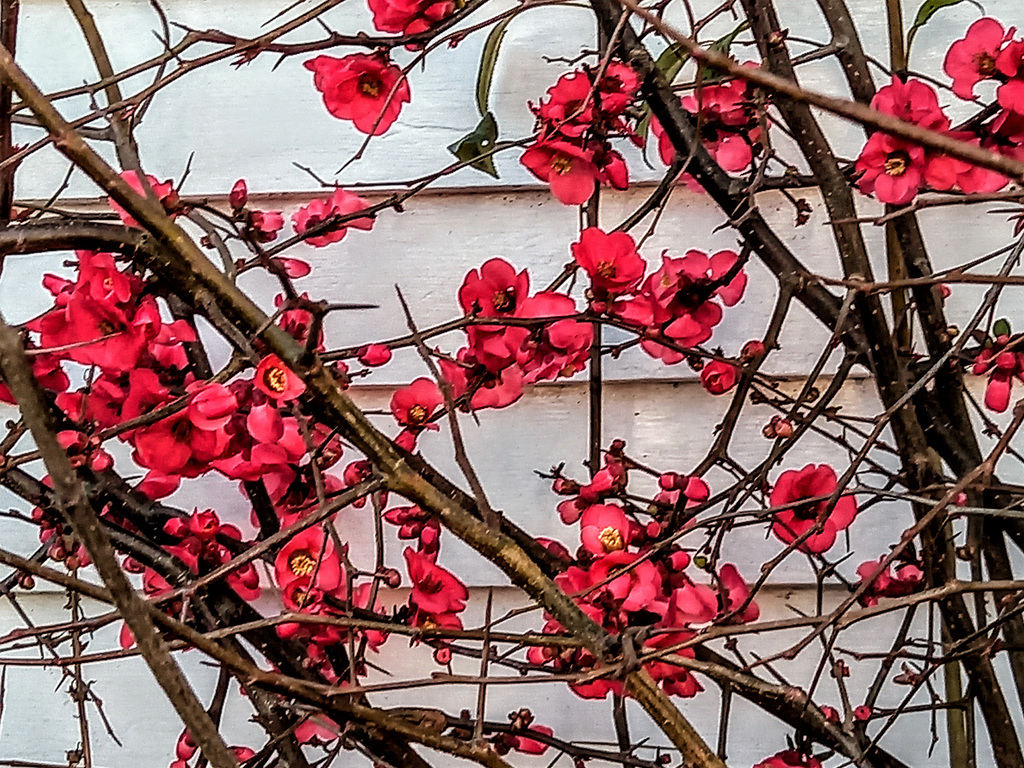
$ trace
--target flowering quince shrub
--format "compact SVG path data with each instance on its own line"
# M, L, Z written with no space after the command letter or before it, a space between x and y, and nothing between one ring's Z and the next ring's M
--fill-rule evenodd
M135 69L109 75L109 57L89 38L102 79L85 87L120 103L69 125L54 107L67 93L45 94L3 54L0 78L55 146L108 197L103 211L64 205L62 186L47 203L11 204L16 164L45 145L10 146L11 109L0 108L0 254L62 253L62 267L40 275L46 309L0 323L0 400L19 409L0 438L0 483L27 503L7 516L39 537L37 552L0 551L6 597L50 581L69 591L67 622L22 627L0 638L0 663L17 663L33 643L70 676L82 741L67 762L93 768L89 712L103 712L85 665L141 655L183 722L166 750L171 768L333 765L343 749L377 766L429 768L438 754L499 768L540 755L550 763L723 767L734 752L755 768L911 765L919 756L908 734L927 716L952 765L978 765L981 740L998 768L1024 766L1017 726L1024 698L1020 507L1024 494L1006 460L1019 460L1024 347L1006 317L1024 246L1024 43L1012 21L983 16L957 32L937 73L907 67L911 41L947 3L925 3L910 35L892 27L891 70L876 78L843 2L820 2L834 42L804 50L768 0L739 0L708 12L593 0L598 49L550 56L563 71L538 101L517 105L534 126L529 136L502 140L488 99L503 34L532 3L471 18L487 1L368 0L373 33L335 31L317 8L248 40L221 30L190 31L147 67L160 69L147 90L125 97ZM227 55L301 57L306 95L323 105L325 126L358 134L357 161L371 141L400 141L420 69L485 29L476 93L481 125L449 148L458 161L385 197L350 176L284 211L242 177L219 196L186 195L186 181L146 174L131 131L152 98L185 73ZM372 239L383 271L389 252L377 219L402 215L407 199L464 167L495 173L498 154L552 196L576 234L552 236L565 262L559 274L488 255L445 288L446 320L419 328L400 291L408 335L354 339L343 318L375 307L317 293L325 265L359 238ZM526 393L545 398L555 384L587 395L589 432L553 466L512 467L514 434L490 449L514 483L550 483L551 496L533 518L520 518L515 499L490 499L462 435L503 408L536 420ZM627 355L670 378L644 386L684 394L656 427L661 445L682 446L671 460L649 449L640 430L627 441L602 432L604 362ZM1005 248L981 254L964 242L933 262L917 211L997 201L1014 206ZM813 268L761 213L762 192L792 209L799 228L820 212L836 239L833 265ZM719 209L724 234L713 240L693 231L652 244L672 195ZM791 318L797 303L827 330L811 369L790 375ZM797 73L804 63L835 54L854 101L803 91ZM244 697L265 739L231 746L217 728L229 694ZM455 537L499 569L516 591L515 609L478 587ZM844 161L808 103L863 125L864 139ZM189 649L222 671L212 701L201 701L174 654ZM434 705L394 706L409 689L422 701L445 686L476 691L476 710L454 711L445 693ZM377 373L405 354L419 353L425 370L392 387ZM986 285L981 304L965 308L947 282ZM450 440L460 476L449 478L430 462ZM758 709L758 739L730 706L737 696ZM388 387L384 409L362 409L363 383ZM855 190L888 206L876 219L857 214ZM606 699L614 713L597 741L586 727ZM515 709L495 719L494 688L514 689ZM100 649L90 633L114 623L120 647ZM857 400L853 371L865 370L877 397ZM620 223L599 203L610 195L633 206ZM721 712L716 733L689 720L698 709ZM865 225L886 225L885 253L870 248ZM558 687L567 719L532 692ZM708 38L733 12L746 18L728 36ZM508 236L532 243L528 216ZM845 630L869 625L872 645ZM114 606L96 614L82 596ZM101 115L110 125L76 133ZM689 18L681 32L661 18ZM430 672L403 677L413 662ZM103 587L81 577L93 567Z

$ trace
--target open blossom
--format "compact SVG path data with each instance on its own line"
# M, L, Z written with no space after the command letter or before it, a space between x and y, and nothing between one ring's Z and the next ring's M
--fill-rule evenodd
M1004 108L1019 114L1024 114L1024 40L1014 40L1005 46L998 56L996 63L997 70L1007 79L997 90L998 103Z
M895 205L905 205L912 201L923 185L926 164L924 148L881 132L873 134L858 158L856 165L857 171L862 174L859 183L860 190L868 194L873 193L882 202Z
M593 336L593 327L591 323L577 321L573 319L561 319L536 328L529 333L516 354L516 360L524 373L524 382L530 384L543 380L551 380L561 377L571 377L586 367ZM574 300L563 294L552 292L542 292L523 301L522 316L537 318L571 315L577 312Z
M689 250L681 259L663 255L661 268L648 277L642 286L643 295L650 303L651 323L659 328L664 335L682 346L695 346L711 339L712 330L723 318L723 310L715 299L719 299L727 306L733 306L741 299L748 279L743 269L736 270L738 255L732 251L720 251L709 257L701 251ZM646 338L640 343L645 352L670 364L680 362L685 355Z
M429 555L408 548L403 552L412 586L411 602L421 611L434 616L457 613L465 609L465 603L469 595L467 588L457 577L447 570L437 565Z
M257 367L253 381L256 387L268 396L280 402L286 402L296 399L305 391L305 383L273 353L263 358Z
M329 198L312 200L309 204L298 209L291 217L296 234L302 234L311 228L333 217L349 216L370 207L366 200L338 187ZM306 238L305 242L314 247L322 247L342 240L350 228L369 230L373 227L374 219L368 216L348 220L343 223L332 227L320 234Z
M549 184L552 193L565 205L579 205L587 201L592 195L601 175L596 163L593 150L580 147L567 141L559 140L540 139L524 151L520 161L536 176Z
M788 507L775 513L772 531L782 541L789 544L820 523L822 529L813 533L798 546L799 551L811 553L824 553L835 543L837 532L845 529L851 524L857 512L856 499L850 495L840 496L831 512L827 511L827 498L837 488L837 476L832 466L809 464L799 470L787 470L780 475L770 495L770 506L775 507ZM815 497L827 497L812 501L803 501Z
M432 380L424 377L420 377L412 382L409 386L396 391L392 397L390 405L391 411L397 422L404 426L417 429L422 428L434 430L439 429L438 425L430 420L435 411L444 404L444 399L437 384Z
M953 80L952 90L955 94L964 99L975 99L975 88L980 81L994 78L997 74L996 62L1000 51L1008 36L1000 22L989 17L976 20L969 28L965 37L954 42L947 52L943 66L944 70Z
M466 275L458 293L459 303L465 313L488 317L518 316L521 301L527 298L529 291L529 274L525 269L517 273L512 265L500 258L491 258L478 269L473 269Z
M302 580L307 589L311 586L326 591L337 589L342 583L344 572L340 557L331 538L322 529L314 527L301 532L292 537L280 550L275 560L275 577L279 586L283 589L294 581Z
M384 55L358 53L339 58L321 55L304 63L305 68L314 73L314 85L321 93L328 112L339 119L352 120L357 130L372 135L380 135L387 131L397 118L403 105L411 99L409 86L400 69L390 63Z
M582 514L580 532L583 545L589 552L599 556L625 549L630 539L630 522L622 508L612 505L599 504L588 507Z
M615 296L632 291L638 286L644 275L646 264L638 252L634 240L628 233L622 232L607 233L596 227L590 227L583 231L578 242L572 244L571 250L574 260L590 276L594 293L599 296Z

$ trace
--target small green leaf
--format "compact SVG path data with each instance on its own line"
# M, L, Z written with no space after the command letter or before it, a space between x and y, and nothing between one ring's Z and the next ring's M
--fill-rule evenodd
M514 17L510 16L497 24L489 34L483 48L478 74L476 92L478 109L482 117L489 113L488 101L496 62L499 49L509 23Z
M1000 318L992 325L992 332L996 337L1003 336L1007 336L1011 335L1011 326L1007 318Z
M698 555L693 558L693 562L695 566L700 569L705 569L708 565L708 558L702 555Z
M494 148L498 135L498 126L492 113L487 112L475 129L461 139L446 148L461 161L470 162L470 166L495 178L499 178L493 159L493 155L489 154Z
M732 45L740 34L749 27L749 22L744 20L729 33L721 38L713 42L708 48L713 51L726 55L730 54ZM701 78L706 79L718 78L721 73L712 67L702 67Z
M925 0L918 10L914 23L908 32L907 45L907 52L909 58L909 51L917 31L923 27L940 9L959 4L965 0Z
M672 83L689 57L689 53L682 46L680 43L676 43L666 48L659 56L656 62L656 66L661 70L667 82Z

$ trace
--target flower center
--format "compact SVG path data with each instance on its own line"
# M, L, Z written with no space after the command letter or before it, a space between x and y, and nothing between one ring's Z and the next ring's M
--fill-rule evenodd
M623 537L619 530L610 526L605 528L598 534L598 539L607 553L621 550L625 547Z
M379 96L382 90L382 83L379 77L371 73L365 73L359 77L358 84L359 91L364 95L371 98L375 98Z
M551 167L553 171L560 175L565 175L571 171L573 162L572 158L566 155L559 153L554 156L551 162Z
M992 77L996 69L996 60L988 53L983 51L975 55L975 63L978 73L985 77Z
M418 425L424 423L429 415L427 410L423 405L415 404L408 411L407 417L410 423Z
M494 293L492 297L492 305L495 310L499 312L509 312L514 310L516 305L516 300L515 295L512 289L506 289Z
M288 566L290 571L298 577L306 577L311 575L316 567L317 561L310 552L303 550L298 550L290 555L288 559Z
M285 370L278 366L270 366L264 373L263 380L268 389L276 393L280 393L284 392L287 386L287 376Z
M884 170L887 175L896 177L904 175L908 169L909 165L910 159L906 152L898 150L889 154L884 163Z
M617 267L613 262L601 261L596 265L596 275L605 279L611 279L617 277Z

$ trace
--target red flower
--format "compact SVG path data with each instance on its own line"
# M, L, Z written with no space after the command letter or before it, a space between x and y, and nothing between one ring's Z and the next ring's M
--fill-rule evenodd
M630 522L622 508L612 505L592 505L582 513L580 534L583 545L589 552L599 556L625 549L630 539Z
M390 0L369 0L369 7L373 15L373 24L379 31L408 35L417 34L427 30L448 16L455 10L456 4L451 0Z
M590 276L594 292L599 295L612 297L629 292L636 288L642 279L647 265L637 251L635 242L631 236L624 232L606 233L595 226L582 231L579 242L573 243L571 247L573 257L578 265Z
M145 178L148 185L152 192L168 214L174 216L181 212L181 201L170 180L160 182L153 176L147 174ZM137 193L143 197L148 197L149 193L140 179L136 171L131 170L120 173L121 178ZM141 228L140 224L118 203L111 197L107 199L110 206L126 226Z
M592 195L601 174L595 163L593 150L585 149L563 140L551 139L541 139L526 149L521 157L521 163L536 176L549 184L552 192L564 205L579 205L587 201Z
M889 85L880 88L872 100L871 105L875 109L903 120L936 131L946 131L951 123L940 107L936 90L928 84L916 79L910 79L905 82L894 75Z
M975 21L969 28L965 37L953 43L947 53L943 65L944 70L953 80L952 91L963 99L975 99L975 88L978 82L996 77L997 71L996 63L1000 50L1008 37L1000 22L995 19L986 17Z
M530 735L515 735L513 749L526 754L539 755L544 754L550 745L530 737ZM552 728L542 725L531 725L527 733L530 734L541 734L547 736L552 736L553 732Z
M778 753L756 765L752 768L822 768L821 763L815 758L802 753L796 750L787 750Z
M436 383L432 380L421 376L408 386L395 392L390 403L391 412L399 424L412 428L425 428L433 430L439 429L438 424L431 422L431 416L444 403L444 399Z
M292 221L295 232L301 234L318 224L336 216L340 217L356 213L369 207L369 203L363 199L338 187L327 199L314 199L307 205L298 209L292 216ZM350 227L365 230L372 229L374 221L372 217L358 217L332 227L325 232L306 239L307 243L314 247L322 247L342 240Z
M351 54L340 59L322 55L304 63L305 67L314 73L314 86L321 92L328 112L340 119L353 121L356 129L364 133L375 135L383 134L395 122L404 102L411 101L409 86L400 69L390 63L383 54Z
M726 393L736 385L739 375L739 369L735 365L723 361L713 360L704 366L700 374L700 381L705 390L714 395L720 395Z
M510 317L519 315L520 303L529 295L529 275L525 269L517 273L512 265L500 258L491 258L478 269L473 269L468 272L458 293L460 305L465 313L486 317Z
M1011 42L1002 50L997 59L996 65L999 72L1008 79L997 90L998 100L1001 106L1018 114L1024 114L1024 40L1016 40Z
M403 553L412 585L411 600L418 610L435 616L458 613L465 609L465 603L469 595L467 588L458 578L445 569L435 564L429 555L419 553L408 547Z
M516 354L516 360L524 373L524 382L530 384L543 380L572 376L585 368L593 338L593 324L567 319L553 322L529 333ZM522 307L522 316L538 318L575 314L577 310L573 298L553 292L542 292L524 301Z
M797 503L805 499L830 495L837 487L837 476L833 468L825 464L819 465L809 464L800 470L788 470L780 475L770 495L770 504L774 507L793 505L776 513L772 531L782 542L791 543L818 524L820 519L826 512L826 499L811 502ZM810 535L799 547L800 551L811 553L823 553L833 545L838 531L843 530L851 524L857 512L857 505L854 496L844 495L839 498L835 506L823 520L821 530Z
M313 588L324 591L336 590L343 582L343 569L340 558L330 537L320 528L310 528L295 535L280 550L275 560L275 577L279 586L284 590L294 582L302 581L305 589Z
M725 611L730 613L736 610L746 601L750 594L750 586L739 572L734 564L723 564L719 571L718 580ZM746 623L756 621L760 615L760 609L756 602L751 600L746 606L733 620L739 623Z
M873 134L862 151L856 163L856 170L863 174L859 182L860 190L868 194L874 193L881 202L897 205L905 205L911 202L923 185L925 165L925 152L923 148L881 132Z
M547 101L542 101L539 106L533 108L534 113L541 119L551 124L552 128L565 136L578 138L589 129L595 120L597 113L595 101L591 94L592 82L584 71L578 70L562 76L547 92Z
M279 402L287 402L298 398L305 390L305 383L296 375L273 353L263 358L257 367L253 382L256 387L269 397Z
M357 359L364 365L371 367L375 367L383 365L390 361L392 357L392 352L390 348L383 344L370 344L359 349Z

